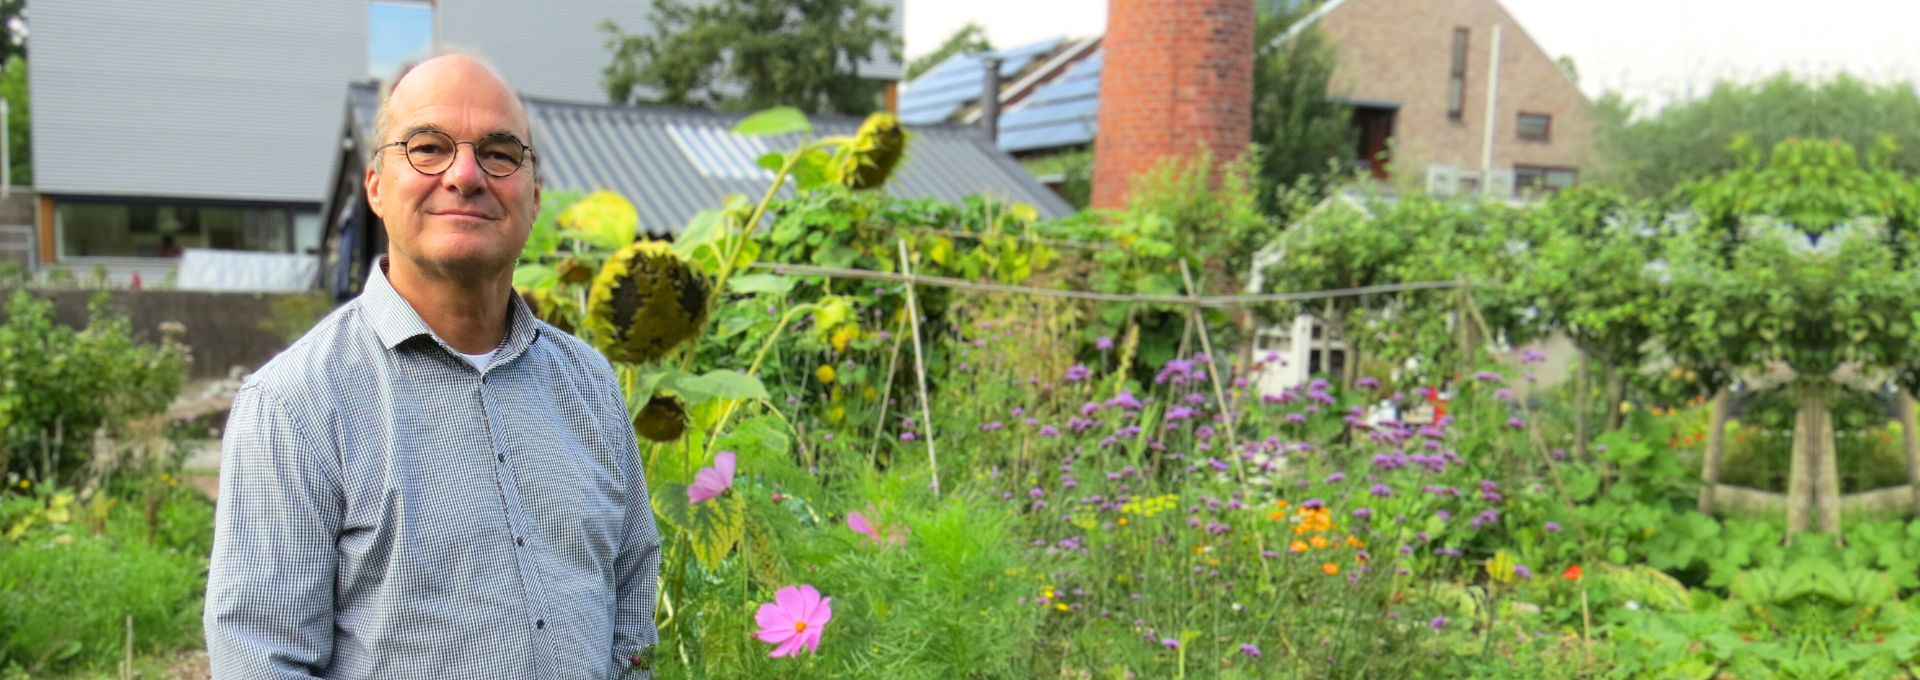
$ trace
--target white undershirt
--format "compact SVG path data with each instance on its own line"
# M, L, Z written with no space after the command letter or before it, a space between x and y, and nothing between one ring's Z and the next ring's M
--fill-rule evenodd
M474 366L476 370L484 370L494 353L493 351L479 354L467 354L456 350L456 354L458 354Z

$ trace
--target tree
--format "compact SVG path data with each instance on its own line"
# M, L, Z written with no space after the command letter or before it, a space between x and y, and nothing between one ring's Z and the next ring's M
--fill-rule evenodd
M1261 209L1271 215L1285 217L1286 191L1303 179L1321 189L1334 177L1329 164L1350 158L1351 136L1348 107L1327 98L1337 56L1335 48L1317 28L1309 27L1291 39L1273 43L1304 15L1298 8L1272 8L1262 14L1256 30L1251 138L1262 149L1257 158L1257 190Z
M1920 99L1909 84L1876 85L1844 74L1820 82L1782 74L1754 83L1719 82L1704 97L1674 103L1653 112L1615 92L1602 96L1595 106L1601 121L1601 140L1608 164L1594 179L1640 196L1663 196L1682 184L1736 170L1743 161L1728 145L1736 134L1750 135L1755 148L1766 149L1790 138L1838 139L1860 149L1872 148L1878 135L1891 134L1902 151L1889 159L1892 169L1909 173L1920 171Z
M970 22L951 36L935 51L913 60L908 64L906 75L910 81L954 55L973 54L990 51L994 49L985 35L984 29L976 23Z
M7 138L4 142L10 147L10 181L16 185L32 185L32 177L29 96L27 76L28 72L24 59L18 55L6 60L4 67L0 69L0 98L4 98L9 106L7 117Z
M900 43L887 24L892 11L861 0L727 0L695 6L676 0L653 0L655 35L627 35L611 20L601 25L612 37L606 42L614 57L604 72L604 84L613 103L640 101L741 110L787 105L809 113L867 114L879 107L885 83L860 76L859 61L899 58Z

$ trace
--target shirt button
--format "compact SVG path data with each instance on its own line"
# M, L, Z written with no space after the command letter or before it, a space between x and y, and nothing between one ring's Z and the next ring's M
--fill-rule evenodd
M545 624L544 619L540 619L536 621L536 627L544 630Z
M521 546L525 546L525 541L523 537L519 538L516 538L517 545Z
M497 454L497 461L504 463L505 461L505 454Z

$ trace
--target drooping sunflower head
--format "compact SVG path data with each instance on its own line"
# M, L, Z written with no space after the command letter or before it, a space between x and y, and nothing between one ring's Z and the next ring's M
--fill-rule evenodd
M655 361L696 336L705 320L711 283L706 273L676 255L665 242L643 241L625 246L608 259L591 286L585 323L596 345L610 360L635 364Z
M556 266L556 273L561 280L570 283L584 283L590 281L595 274L589 265L578 257L570 255Z
M837 181L850 189L863 190L879 188L885 182L903 157L907 139L906 133L892 113L881 111L870 115L859 129L842 162L836 169Z
M677 397L655 394L635 418L633 423L636 434L650 441L663 443L677 441L685 432L688 420L687 414L683 405Z

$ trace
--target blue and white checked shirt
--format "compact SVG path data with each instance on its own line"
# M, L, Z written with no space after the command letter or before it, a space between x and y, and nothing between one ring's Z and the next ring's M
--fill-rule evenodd
M360 297L337 310L252 377L237 395L223 443L219 498L204 625L215 679L310 678L496 678L558 680L621 677L630 654L657 641L653 618L660 545L631 423L609 362L581 341L538 320L513 296L509 335L483 371L456 355L386 281L380 262Z

